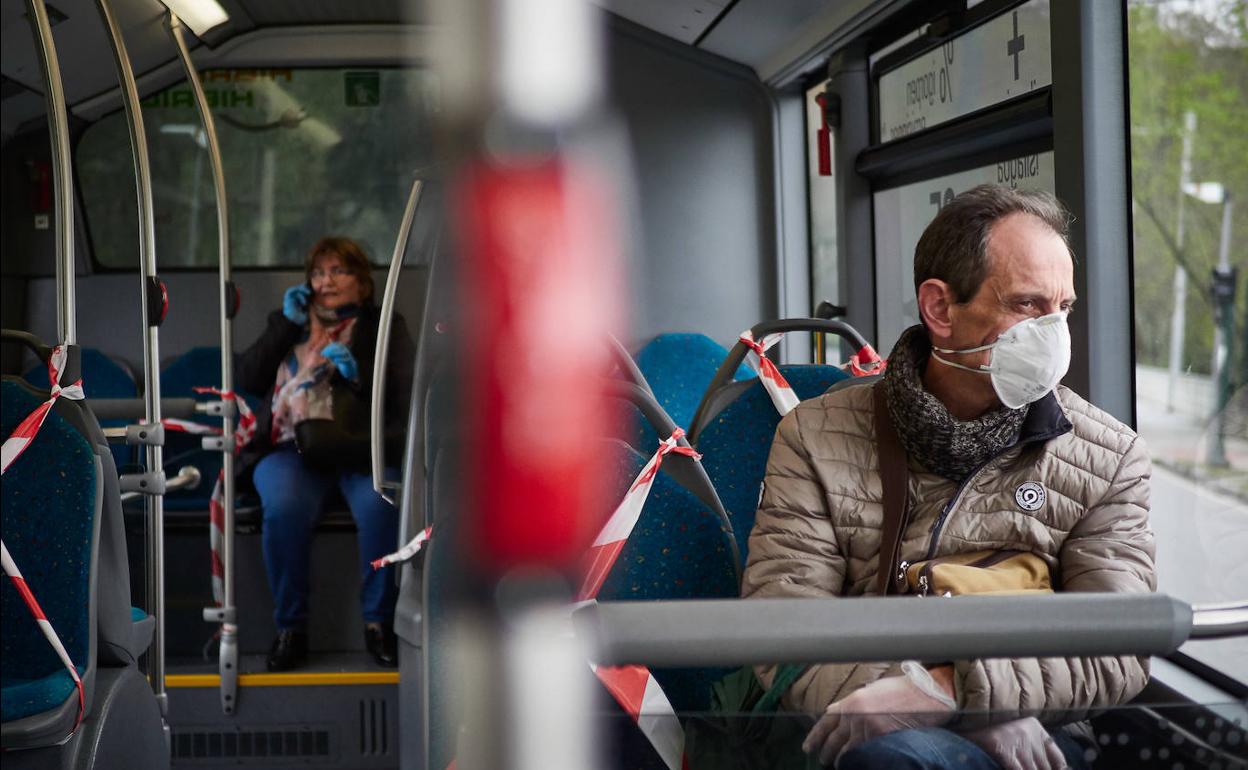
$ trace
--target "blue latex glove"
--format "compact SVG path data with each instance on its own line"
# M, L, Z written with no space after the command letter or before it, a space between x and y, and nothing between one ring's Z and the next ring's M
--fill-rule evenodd
M346 380L357 381L359 372L356 360L347 347L341 343L333 342L326 346L320 351L320 355L331 362Z
M307 310L311 296L311 290L305 283L290 287L286 290L283 301L283 313L287 319L298 325L302 325L308 321Z

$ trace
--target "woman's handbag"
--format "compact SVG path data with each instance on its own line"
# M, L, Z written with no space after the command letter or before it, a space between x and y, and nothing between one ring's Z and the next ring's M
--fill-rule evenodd
M881 595L908 593L923 596L953 596L973 594L998 594L1052 592L1052 580L1049 565L1037 554L1015 550L983 550L911 563L900 560L901 539L908 522L908 472L906 458L891 420L882 386L878 383L873 386L876 435L883 495L884 518L878 569L877 588Z
M295 424L294 428L296 448L307 466L322 471L367 471L370 466L370 417L368 405L349 387L336 384L331 389L332 407L332 418L307 418Z

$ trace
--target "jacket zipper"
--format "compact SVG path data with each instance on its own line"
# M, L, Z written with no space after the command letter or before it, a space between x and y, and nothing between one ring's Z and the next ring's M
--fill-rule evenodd
M960 483L951 499L945 505L930 531L929 547L926 553L925 560L931 560L934 556L943 525L968 486L977 476L985 468L1005 452L1000 452L978 466Z
M1050 430L1028 438L1002 450L974 469L958 486L954 495L945 506L932 527L928 550L925 557L928 561L933 558L944 523L966 488L984 468L1015 447L1023 448L1036 442L1043 442L1063 435L1070 430L1069 426L1066 430Z

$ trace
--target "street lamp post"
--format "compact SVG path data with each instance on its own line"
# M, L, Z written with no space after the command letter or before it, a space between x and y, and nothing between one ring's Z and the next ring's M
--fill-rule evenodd
M1212 272L1212 283L1211 290L1215 316L1215 330L1212 380L1215 390L1214 419L1210 436L1208 464L1217 467L1228 467L1228 462L1225 453L1226 413L1230 395L1230 351L1234 328L1234 303L1238 270L1230 265L1229 254L1232 226L1233 200L1228 191L1222 194L1223 212L1218 265Z
M1232 196L1220 182L1184 183L1182 192L1208 204L1222 204L1223 212L1218 263L1212 272L1210 292L1214 312L1215 330L1212 362L1211 383L1213 390L1212 420L1206 461L1209 466L1225 468L1228 464L1225 454L1225 437L1226 411L1230 394L1230 350L1234 329L1234 302L1238 270L1230 265L1230 249L1233 205Z
M1169 354L1168 367L1168 381L1166 402L1167 412L1173 412L1175 407L1177 383L1182 367L1186 317L1187 273L1182 263L1175 265ZM1185 200L1188 193L1186 189L1190 185L1192 148L1196 129L1196 114L1190 110L1185 113L1180 170L1180 183L1177 201L1177 221L1175 241L1178 250L1182 253L1185 237Z

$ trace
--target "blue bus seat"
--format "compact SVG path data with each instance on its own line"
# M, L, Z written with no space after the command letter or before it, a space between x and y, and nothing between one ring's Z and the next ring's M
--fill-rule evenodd
M221 453L201 449L201 436L166 431L164 460L166 472L172 473L185 464L195 465L201 472L202 480L197 488L169 493L165 497L164 507L171 512L186 511L207 511L213 488L222 467ZM220 346L200 346L183 353L164 366L161 375L162 398L190 397L204 402L218 399L215 395L196 393L195 387L219 387L221 380ZM191 421L218 428L222 425L220 418L197 414ZM254 409L258 404L258 400L244 393L249 406ZM254 502L241 499L237 503L241 507L254 507Z
M722 389L729 398L718 414L712 414L697 440L697 449L704 454L703 464L730 518L743 560L748 556L748 540L752 527L773 438L781 417L762 384L756 380L748 383L734 383ZM838 383L849 379L849 375L837 367L829 365L786 365L778 367L800 400L817 397Z
M665 471L666 462L656 477L640 518L597 596L600 602L730 598L739 597L738 575L729 534L724 531L719 517ZM710 706L711 685L727 674L729 669L709 668L653 669L653 674L677 712L706 711ZM612 487L620 500L649 458L618 441L608 440L604 449L614 457Z
M136 398L140 394L133 372L128 365L94 348L81 348L81 369L85 391L88 401L93 398ZM137 462L137 447L114 443L109 445L118 471ZM47 365L40 363L26 372L22 378L43 391L49 388ZM105 420L100 423L101 427L125 427L126 420Z
M80 406L61 400L48 415L42 429L0 481L0 504L4 541L87 686L94 672L92 562L96 551L103 476L90 441L64 415ZM3 696L0 708L7 750L17 738L27 747L55 742L69 733L79 708L73 681L10 581L4 580L0 593L0 672ZM6 377L0 385L0 431L5 437L48 396L15 379Z
M698 333L667 333L656 336L638 351L636 357L637 365L651 387L656 399L678 426L688 429L700 400L718 368L728 354L728 350L708 336ZM633 436L627 440L636 448L652 447L657 439L651 427L643 419L633 423ZM751 379L757 375L743 363L738 369L735 377L738 381Z
M738 583L729 540L716 515L665 472L659 473L634 531L600 590L599 601L629 601L674 598L729 598L738 596ZM458 520L445 504L454 484L445 446L431 462L430 505L435 535L426 548L425 612L427 635L427 681L429 704L429 754L431 767L446 767L454 757L459 731L462 679L456 675L451 664L453 643L444 607L446 587L455 571L453 546ZM711 684L727 672L720 669L654 669L653 673L675 708L691 711L708 709ZM603 487L611 508L603 512L603 524L649 459L619 439L606 438L592 443L593 451L604 452L609 464ZM628 753L646 760L652 751L632 726L621 737ZM619 708L607 696L604 708Z
M125 700L124 719L128 729L137 729L141 722L135 708L141 704L148 716L160 714L156 699L138 669L138 659L150 644L155 619L138 615L130 605L130 579L118 477L113 454L87 402L59 399L47 417L41 430L0 482L3 537L78 669L83 686L82 731L67 742L79 711L79 699L73 681L8 580L0 591L0 678L3 689L0 741L4 750L30 750L16 754L36 766L64 764L59 757L99 735L119 702ZM7 376L0 383L0 430L6 435L49 395L24 380ZM148 719L146 737L159 733L159 720ZM81 349L70 348L71 368Z

